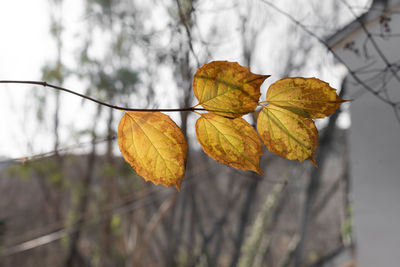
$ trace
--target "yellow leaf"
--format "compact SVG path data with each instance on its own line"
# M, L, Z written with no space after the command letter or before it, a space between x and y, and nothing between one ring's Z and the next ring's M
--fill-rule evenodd
M306 118L279 107L269 105L262 108L257 121L257 130L263 142L270 151L284 158L301 161L308 159L316 166L314 157L318 144L318 132L312 119Z
M240 118L231 119L211 113L202 114L196 123L196 132L197 138L203 149L208 155L217 161L229 166L244 170L251 170L260 174L262 174L259 165L259 161L262 154L262 145L257 133L253 127L247 123L244 119Z
M187 144L183 134L177 125L172 121L170 117L162 113L156 112L132 112L130 111L125 113L119 124L118 131L118 141L120 150L125 160L130 164L137 174L143 177L146 181L150 181L156 184L161 184L167 187L173 184L179 191L181 182L184 176L187 153Z
M266 97L266 101L270 104L284 108L304 117L317 118L322 118L334 113L341 103L345 102L347 100L342 100L337 94L335 89L331 88L328 83L322 81L316 78L285 78L276 82L269 87Z
M253 111L257 107L260 95L260 86L268 76L255 74L251 73L249 68L241 66L236 62L220 61L214 61L204 65L196 71L193 81L193 87L194 93L200 104L207 110L211 112L222 116L236 118Z

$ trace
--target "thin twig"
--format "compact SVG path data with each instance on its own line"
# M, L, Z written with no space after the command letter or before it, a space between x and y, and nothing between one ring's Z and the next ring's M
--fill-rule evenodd
M329 45L327 42L310 30L303 24L298 20L288 13L271 2L267 0L259 0L272 8L279 13L283 15L288 19L298 26L304 31L323 45L324 45L329 52L331 52L334 57L347 68L349 73L355 81L361 85L368 91L375 95L379 99L394 108L397 104L381 96L378 91L376 91L371 87L361 80L355 72L346 63Z
M360 25L362 29L368 38L371 42L376 51L384 62L388 67L388 68L392 73L398 82L400 82L400 78L397 73L392 67L392 63L390 63L388 59L384 54L378 45L368 29L366 27L362 20L355 13L352 7L345 0L341 0L341 2L345 5L355 18L356 20Z
M68 152L72 150L81 149L89 145L93 144L97 145L106 142L117 139L117 136L113 136L109 137L101 138L91 141L78 143L73 145L60 148L56 150L52 150L47 152L20 157L3 160L0 161L0 166L3 165L9 165L24 164L32 161L36 161L49 158L53 156L57 153L59 154L64 152Z
M50 84L44 81L30 81L10 80L0 80L0 83L26 84L38 85L51 88L73 94L101 105L111 108L124 111L148 112L168 112L197 111L203 111L206 109L202 108L188 107L184 108L166 109L149 109L131 108L118 106L106 103L99 100L93 98L62 87Z

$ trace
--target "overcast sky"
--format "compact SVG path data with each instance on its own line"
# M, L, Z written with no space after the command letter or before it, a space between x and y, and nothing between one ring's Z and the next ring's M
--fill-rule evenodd
M0 30L2 37L0 44L0 80L40 80L42 67L48 62L55 58L56 52L55 45L49 34L49 25L50 19L48 1L13 0L13 1L0 1ZM31 101L33 86L10 84L6 85L2 84L0 88L0 122L2 130L0 134L0 156L17 157L45 152L51 150L51 143L47 134L41 136L45 129L38 130L37 125L28 114L32 115L36 110ZM74 49L68 44L73 43L74 33L77 29L81 15L80 1L70 1L63 12L69 15L64 18L66 29L64 36L66 51ZM75 115L71 110L80 106L81 102L68 96L63 96L63 101L69 108L69 112L64 111L61 116L69 121ZM37 90L43 90L50 93L49 89L37 87ZM67 56L66 60L72 60ZM73 80L71 85L75 84Z

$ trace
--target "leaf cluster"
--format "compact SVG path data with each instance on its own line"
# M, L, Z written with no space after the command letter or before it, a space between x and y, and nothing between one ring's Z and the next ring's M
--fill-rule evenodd
M329 84L315 78L284 78L269 86L265 101L259 102L261 84L270 76L251 73L249 68L241 66L237 62L213 61L198 69L193 78L193 91L199 103L192 108L201 105L208 113L198 113L200 117L195 124L197 138L204 152L217 161L231 167L243 170L250 170L262 175L259 163L262 152L262 141L269 150L284 158L301 161L309 160L316 166L314 158L318 144L318 133L313 119L322 118L334 113L343 101ZM148 181L166 186L174 186L179 190L181 182L184 176L188 145L181 130L170 117L160 112L125 111L118 128L118 141L120 150L124 158L138 174ZM256 129L241 117L254 111L260 105L261 109L257 114L257 125Z

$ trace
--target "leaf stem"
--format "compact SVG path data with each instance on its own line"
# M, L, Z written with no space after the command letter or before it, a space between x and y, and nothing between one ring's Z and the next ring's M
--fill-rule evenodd
M203 114L196 111L192 111L195 113L199 115L199 116L203 116L201 115Z
M185 108L165 109L149 109L131 108L118 106L106 103L99 100L93 98L62 87L50 84L44 81L32 81L10 80L0 80L0 83L15 84L26 84L39 85L44 87L48 87L75 95L91 101L104 106L115 109L125 111L150 112L176 112L189 111L193 112L197 110L198 111L203 111L206 109L202 108L198 108L192 107Z

